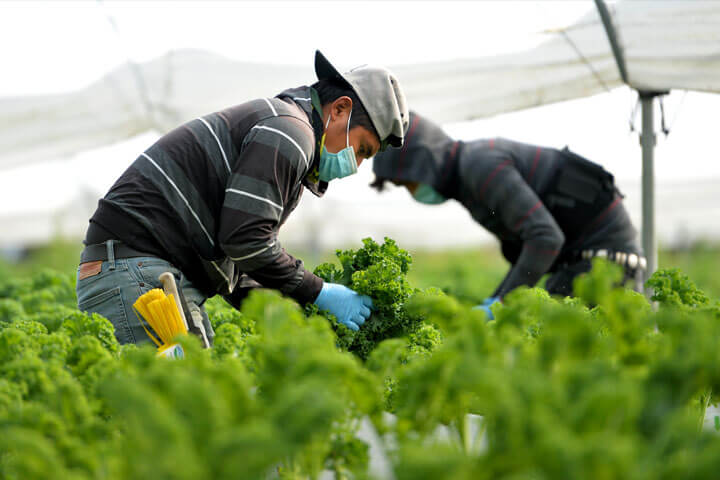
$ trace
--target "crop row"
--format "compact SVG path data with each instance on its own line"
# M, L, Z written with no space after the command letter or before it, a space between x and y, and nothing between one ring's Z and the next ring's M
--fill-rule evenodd
M252 293L239 312L215 297L206 306L216 332L215 347L203 351L193 337L181 339L187 355L182 361L157 357L151 346L119 346L109 321L97 315L76 310L73 275L46 271L27 279L11 278L0 282L0 479L239 478L315 478L330 470L338 478L516 478L716 478L720 467L720 436L702 423L720 388L720 309L677 270L659 272L651 280L657 308L636 292L613 287L621 274L614 265L597 262L592 273L577 280L575 298L553 299L540 289L520 289L507 296L503 304L494 306L495 321L437 289L415 290L406 279L413 260L390 239L381 244L366 239L361 249L338 252L339 265L323 264L315 271L327 280L342 283L373 297L377 310L357 334L340 325L333 317L264 289ZM370 430L388 462L382 473L373 467L361 427Z

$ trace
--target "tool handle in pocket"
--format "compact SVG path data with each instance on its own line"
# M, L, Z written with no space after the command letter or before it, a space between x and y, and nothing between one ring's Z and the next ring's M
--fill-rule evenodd
M188 324L180 298L176 282L174 276L169 272L164 272L158 277L163 286L163 289L166 295L172 294L181 317L187 331L190 331Z
M165 272L159 276L159 278L167 295L172 293L180 313L182 319L188 331L194 334L200 338L203 348L210 348L210 343L204 326L201 319L199 322L193 316L188 306L182 291L177 285L174 275L169 272Z

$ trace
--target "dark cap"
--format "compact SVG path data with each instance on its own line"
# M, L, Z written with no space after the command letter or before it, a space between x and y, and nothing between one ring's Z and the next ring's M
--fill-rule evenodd
M315 57L315 71L319 80L332 79L339 79L343 81L355 92L366 111L378 135L382 145L389 144L396 147L401 146L409 123L409 114L404 94L395 76L389 71L382 67L364 65L342 74L332 65L322 53L318 50Z

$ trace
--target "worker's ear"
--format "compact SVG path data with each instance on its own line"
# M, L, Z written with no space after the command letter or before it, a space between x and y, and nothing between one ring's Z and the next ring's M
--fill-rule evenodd
M331 109L331 115L335 118L340 118L344 116L349 114L352 108L353 103L351 98L347 96L341 96L335 100L332 104Z

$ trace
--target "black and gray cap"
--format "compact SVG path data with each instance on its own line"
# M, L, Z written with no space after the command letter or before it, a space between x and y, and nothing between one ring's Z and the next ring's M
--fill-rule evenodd
M378 178L404 182L414 182L426 184L436 189L445 183L447 174L446 167L446 159L450 153L454 156L457 143L443 131L440 126L412 111L409 114L410 126L402 148L393 148L377 154L373 160L373 171Z
M395 76L389 71L383 67L363 65L343 74L339 73L318 49L315 58L315 71L319 80L338 78L346 82L357 95L368 114L381 142L381 151L389 144L395 147L401 147L409 124L409 114L404 94Z

